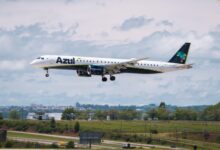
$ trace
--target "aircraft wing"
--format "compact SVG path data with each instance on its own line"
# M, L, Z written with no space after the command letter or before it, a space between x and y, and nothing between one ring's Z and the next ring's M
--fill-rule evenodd
M103 66L105 69L106 73L112 74L119 73L121 69L128 69L126 68L134 66L138 61L144 60L149 58L140 58L138 59L132 59L128 61L123 62L115 64L103 65Z

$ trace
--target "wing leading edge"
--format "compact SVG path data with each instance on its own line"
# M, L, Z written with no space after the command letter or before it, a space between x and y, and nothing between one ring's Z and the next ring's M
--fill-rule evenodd
M120 73L121 68L122 69L126 69L133 66L139 61L144 60L149 58L140 58L138 59L132 59L128 61L122 62L115 64L99 65L94 65L97 66L102 66L105 70L106 73L113 74Z

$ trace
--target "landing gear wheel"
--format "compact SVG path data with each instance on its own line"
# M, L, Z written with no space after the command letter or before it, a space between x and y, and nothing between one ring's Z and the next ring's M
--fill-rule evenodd
M102 77L102 81L105 82L107 81L107 78L106 77Z
M49 73L48 69L45 69L46 71L45 77L49 77Z
M113 81L116 79L115 76L110 76L110 80Z

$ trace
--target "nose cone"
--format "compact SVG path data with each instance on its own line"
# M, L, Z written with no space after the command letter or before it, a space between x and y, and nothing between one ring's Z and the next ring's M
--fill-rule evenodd
M30 62L30 65L35 66L36 64L36 60L32 60L34 61Z

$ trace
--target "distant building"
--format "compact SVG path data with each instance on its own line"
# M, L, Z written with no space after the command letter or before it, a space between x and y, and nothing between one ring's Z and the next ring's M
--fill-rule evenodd
M61 120L62 114L63 113L46 113L42 114L32 113L28 113L27 117L26 118L26 119L31 120L49 120L53 118L56 120Z
M49 117L50 118L54 118L56 120L61 120L62 116L62 113L47 113Z
M110 115L107 115L106 118L107 121L110 121Z
M88 121L92 121L92 119L94 115L94 113L90 112L89 115Z
M36 114L34 113L28 113L26 119L31 120L36 120L34 119Z

